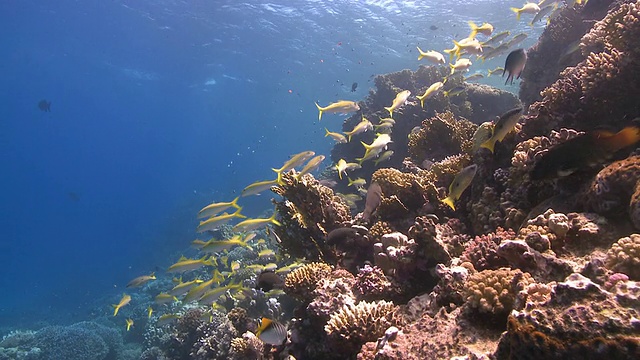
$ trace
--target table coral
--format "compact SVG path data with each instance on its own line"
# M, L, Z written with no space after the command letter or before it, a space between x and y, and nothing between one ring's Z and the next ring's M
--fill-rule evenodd
M368 341L374 341L379 337L383 335L385 331L389 326L398 324L398 320L394 315L397 308L393 303L382 300L377 302L371 302L362 301L357 304L348 304L344 306L338 311L332 314L328 322L325 326L325 330L330 343L330 347L341 352L346 359L350 353L356 353L364 343Z
M606 255L606 264L609 269L628 275L631 280L640 280L640 234L631 234L630 236L619 239L618 241L611 246Z

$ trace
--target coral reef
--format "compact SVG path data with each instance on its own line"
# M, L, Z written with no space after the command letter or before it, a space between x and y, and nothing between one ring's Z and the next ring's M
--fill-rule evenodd
M518 293L526 288L533 280L530 275L519 270L513 270L506 268L495 270L484 270L471 275L467 281L465 292L466 304L469 310L483 314L490 314L498 316L503 316L509 313L514 307Z
M326 235L332 230L348 223L351 219L349 207L341 198L335 195L332 189L322 185L310 175L305 175L299 180L290 174L283 174L282 180L284 184L273 188L274 192L283 197L283 200L276 202L276 208L282 219L282 226L274 226L282 241L280 245L290 255L296 257L321 260L329 262L335 262L335 255L325 241Z
M621 238L615 243L611 247L607 252L606 257L606 266L613 271L625 274L632 280L640 280L640 234L633 234L628 237Z
M316 288L319 281L331 273L331 268L328 264L322 263L310 263L294 270L288 274L285 280L285 291L291 296L301 301L311 301L313 298L313 293Z
M409 134L409 154L415 164L422 164L426 159L433 162L439 161L450 155L461 153L470 153L472 145L471 139L478 126L463 118L456 118L452 112L447 111L443 113L436 113L436 115L423 121L419 130Z

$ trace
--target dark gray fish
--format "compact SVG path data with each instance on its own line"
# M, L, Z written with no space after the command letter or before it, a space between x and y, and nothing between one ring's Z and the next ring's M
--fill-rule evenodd
M365 208L362 216L363 220L368 221L373 212L377 209L381 202L382 192L381 188L379 184L374 181L369 187L367 191L367 195L365 204Z
M430 30L434 31L438 29L438 27L434 25L432 25L428 28L430 28Z
M358 84L359 83L355 82L352 84L351 91L351 92L355 92L358 86Z
M505 82L505 86L510 80L512 85L515 76L518 80L520 77L522 72L525 67L527 59L527 55L524 49L520 48L513 51L509 53L506 59L504 68L502 76L508 71L508 76Z
M278 275L273 271L264 271L259 274L257 278L256 289L259 289L265 292L267 292L273 289L281 289L284 285L284 280Z
M38 103L38 107L41 111L46 112L51 112L51 101L48 101L44 99Z
M333 245L338 244L344 242L345 240L355 238L358 234L358 228L344 227L342 228L338 228L333 230L327 234L327 245Z

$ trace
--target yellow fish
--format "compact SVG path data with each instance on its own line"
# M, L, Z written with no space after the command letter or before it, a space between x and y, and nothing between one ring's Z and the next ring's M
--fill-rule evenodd
M418 60L425 58L430 61L436 64L445 64L446 62L444 56L440 53L436 51L429 51L425 52L418 47L417 48L418 52L419 50L419 55Z
M213 266L213 263L209 260L205 260L207 256L205 256L199 259L189 259L183 256L176 263L170 266L167 270L168 273L185 272L192 271L200 268L204 266Z
M270 188L279 184L279 179L267 181L261 181L253 183L244 188L242 192L241 196L257 195L264 191L269 190ZM278 178L281 178L281 173L279 173Z
M210 254L225 251L223 250L228 250L236 246L240 246L250 248L250 246L237 235L232 238L228 240L218 241L211 241L209 242L201 248L202 252Z
M276 182L281 185L282 174L303 164L307 160L314 156L316 152L310 151L304 151L297 154L291 156L290 159L285 162L281 168L277 169L273 168L272 170L277 173L277 177ZM267 182L258 182L251 185L263 183L269 183ZM249 194L245 195L243 189L243 196L251 195ZM272 186L268 186L269 189ZM265 189L260 191L267 190Z
M463 59L458 59L455 64L449 64L449 65L451 69L451 74L453 74L456 72L468 71L468 69L472 64L472 63L469 59L461 58Z
M205 207L199 211L197 218L206 218L214 216L230 207L235 207L236 209L241 208L237 204L239 197L236 197L233 201L229 202L225 202L213 203Z
M171 323L175 321L180 318L178 315L174 314L165 314L161 316L160 316L156 324L158 325L156 326L163 326Z
M455 212L455 207L454 202L458 200L464 191L471 183L476 173L477 169L477 165L473 164L464 168L456 175L449 188L449 193L446 198L441 200L443 203L451 207Z
M473 21L469 21L468 23L471 29L471 32L468 38L473 39L478 33L482 34L486 36L491 36L492 32L493 32L494 28L491 24L487 23L483 23L481 26L477 26Z
M126 286L128 288L135 287L139 287L144 285L148 282L156 279L155 273L153 271L150 275L146 275L140 276L130 281Z
M133 319L129 319L131 318L127 319L126 320L126 331L129 331L130 329L134 324L134 323Z
M315 104L319 111L319 120L320 122L323 112L338 113L338 112L342 113L346 113L350 112L359 111L360 109L359 105L356 102L343 100L339 100L338 102L332 103L325 107L321 107L317 102Z
M153 308L150 306L148 306L147 310L148 314L148 318L151 318L153 312Z
M350 131L348 132L343 133L348 136L348 141L350 141L352 136L358 134L363 133L369 130L373 129L373 124L367 119L363 116L361 121Z
M389 111L390 115L391 119L392 118L393 112L405 104L405 103L411 94L410 90L405 90L398 93L393 101L391 106L389 107L385 107L385 109Z
M494 125L491 138L481 144L481 147L488 148L493 154L496 141L497 142L501 142L507 134L512 131L519 120L523 109L520 107L518 107L513 109L506 112L505 114L501 115Z
M275 256L275 252L273 250L269 249L265 249L258 252L258 257L262 258L263 257L268 257Z
M325 137L329 136L337 143L347 143L347 140L345 136L339 133L334 132L330 132L326 127L325 130L326 132Z
M131 296L126 294L123 294L123 296L118 304L114 304L112 305L114 308L114 317L116 316L120 308L129 304L131 300Z
M176 302L179 301L176 296L173 296L169 294L165 293L159 293L155 298L155 303L159 305L162 304L164 304L176 301Z
M194 280L186 282L181 281L178 285L174 286L168 293L169 295L176 296L180 296L188 292L192 287L197 285L198 284L203 282L203 280L197 279Z
M420 101L422 107L424 108L424 101L432 96L444 86L444 83L439 81L434 83L428 87L423 95L418 95L417 97Z
M270 223L274 224L278 226L282 226L280 222L275 219L276 215L277 215L275 211L270 218L264 218L248 219L241 222L234 226L232 230L235 232L250 231L259 229L265 226Z
M205 293L209 290L214 281L215 280L211 279L198 285L189 290L189 291L183 299L183 303L187 303L198 299Z
M195 232L201 233L207 231L214 230L225 224L234 218L245 218L247 217L239 213L243 207L239 207L234 213L229 214L225 213L222 215L216 216L200 222ZM273 182L275 183L275 179Z
M511 10L517 14L517 16L516 20L519 21L522 13L535 14L537 14L540 10L540 8L537 3L529 2L519 9L511 6Z
M299 180L303 175L311 172L318 168L322 162L323 160L324 162L325 157L324 155L320 155L311 159L304 167L296 176L296 179Z
M336 166L336 170L338 171L339 178L342 179L342 176L343 172L346 176L347 163L344 159L340 159L337 164Z

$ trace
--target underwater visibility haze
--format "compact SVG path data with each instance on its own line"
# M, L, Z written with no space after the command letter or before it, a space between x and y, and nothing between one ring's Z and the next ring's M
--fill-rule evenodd
M0 359L312 359L522 358L530 351L552 358L590 351L602 340L612 358L635 358L640 334L637 327L640 233L639 108L630 100L638 97L640 3L632 1L325 1L9 1L0 2L2 101L0 112L1 219L0 236ZM590 328L546 323L530 314L533 310L553 319L581 305ZM587 305L597 301L618 319L615 325L603 325L607 315ZM530 344L528 331L543 335Z

